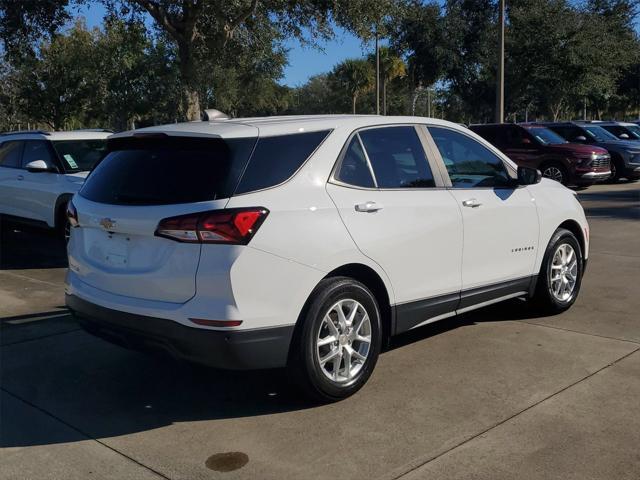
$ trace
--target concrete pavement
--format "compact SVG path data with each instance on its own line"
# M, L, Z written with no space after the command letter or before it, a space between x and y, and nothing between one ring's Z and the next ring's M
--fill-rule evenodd
M64 253L55 238L35 232L4 228L0 263L0 389L0 479L46 478L307 479L335 477L353 479L545 478L608 479L640 478L640 285L640 184L591 187L580 194L590 219L592 234L591 256L580 299L570 311L554 317L534 317L520 301L511 301L420 329L395 340L393 349L382 355L370 383L356 396L334 405L314 406L292 396L280 372L224 373L126 351L81 332L62 308ZM212 455L230 453L221 459Z

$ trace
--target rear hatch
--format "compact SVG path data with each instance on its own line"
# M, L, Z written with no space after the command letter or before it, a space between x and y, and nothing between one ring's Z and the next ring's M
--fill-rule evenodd
M86 284L110 293L150 300L179 303L185 302L194 296L196 291L196 274L199 263L201 244L181 242L155 235L161 220L169 217L224 208L233 192L247 163L256 139L252 137L226 139L195 137L172 137L162 133L115 138L109 141L109 153L96 167L73 202L77 210L80 228L74 229L69 249L69 266Z

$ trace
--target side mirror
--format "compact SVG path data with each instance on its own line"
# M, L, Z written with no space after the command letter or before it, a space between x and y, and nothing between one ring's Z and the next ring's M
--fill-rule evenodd
M36 160L32 161L25 165L26 170L33 173L50 172L56 170L51 167L43 160Z
M619 136L619 138L627 140L631 138L630 137L629 135L625 133L621 133Z
M580 135L580 136L575 137L574 141L582 143L587 142L587 138L584 136Z
M531 185L536 184L541 182L542 178L542 173L538 169L527 167L519 166L517 170L518 182L519 185Z

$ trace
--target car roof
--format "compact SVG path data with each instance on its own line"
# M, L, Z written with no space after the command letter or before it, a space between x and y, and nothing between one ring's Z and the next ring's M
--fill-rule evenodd
M91 130L62 131L54 131L52 132L39 130L25 131L7 132L0 134L0 142L8 140L33 140L35 139L57 141L66 140L80 140L105 139L113 133L113 132L106 130Z
M130 136L142 136L161 133L177 136L202 136L223 138L262 137L298 133L309 131L331 130L341 128L356 129L371 126L395 124L408 124L425 123L450 127L454 126L458 129L464 128L458 124L438 119L410 116L349 115L293 115L289 116L253 117L246 118L222 119L210 121L198 121L154 126L116 134L111 138L118 138Z
M575 123L584 124L588 124L604 126L618 125L623 126L637 126L637 124L631 122L613 121L601 121L597 120L589 121L580 120Z

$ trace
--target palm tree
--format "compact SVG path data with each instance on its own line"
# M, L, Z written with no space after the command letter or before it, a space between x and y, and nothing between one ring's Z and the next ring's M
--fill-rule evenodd
M358 97L372 90L374 85L374 70L370 63L364 59L348 59L337 65L332 72L332 76L339 86L346 91L350 95L352 102L352 112L356 114L356 106Z
M407 69L404 61L398 56L393 54L389 48L390 47L380 47L380 73L382 86L383 108L383 115L387 115L386 88L387 83L395 79L404 77L407 73Z

